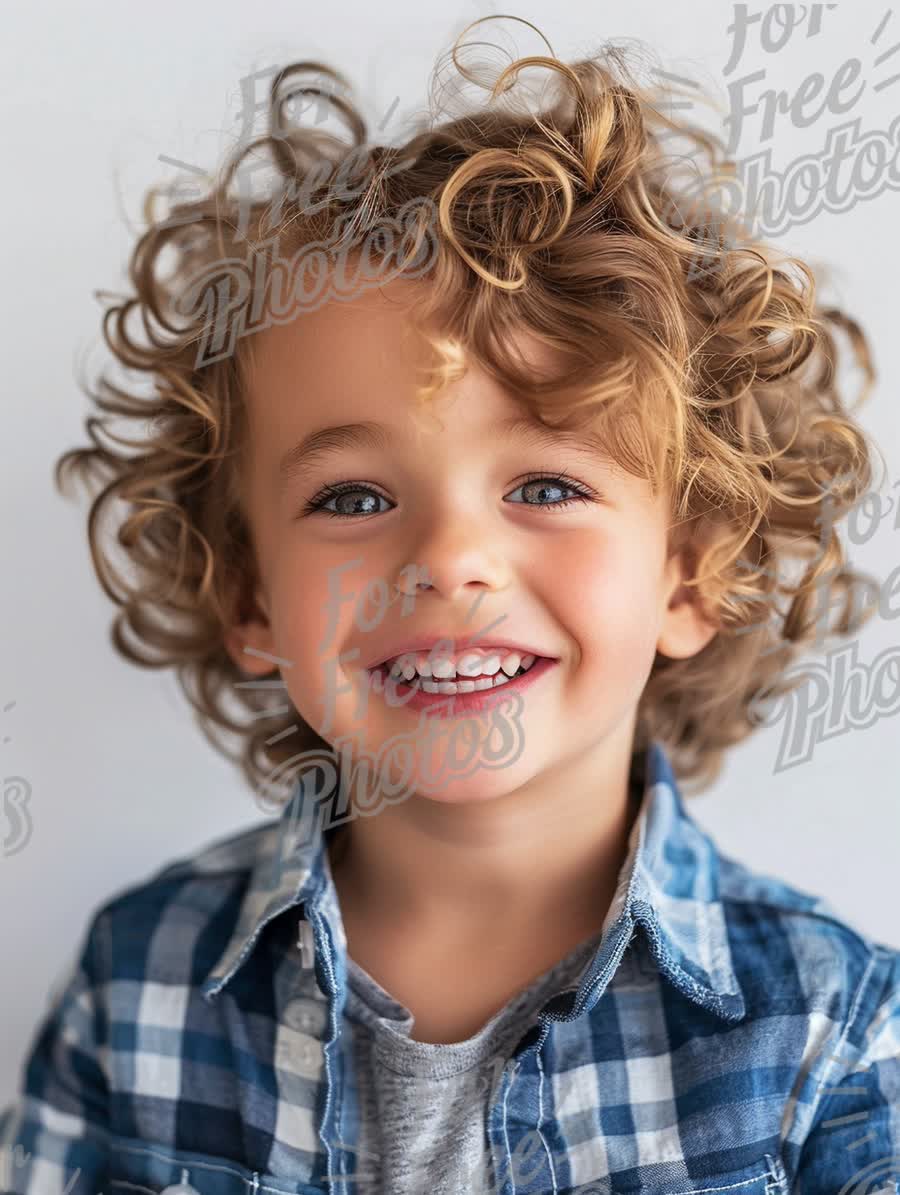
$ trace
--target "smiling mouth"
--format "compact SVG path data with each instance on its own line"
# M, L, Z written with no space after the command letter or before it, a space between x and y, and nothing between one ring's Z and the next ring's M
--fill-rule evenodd
M407 688L437 695L449 695L488 691L495 688L499 688L526 675L538 664L547 658L535 655L532 662L526 669L521 665L512 676L502 670L492 676L464 677L455 680L426 678L417 674L412 678L407 680L402 673L392 678L398 688ZM382 664L365 671L382 687L387 684L389 677L388 669Z

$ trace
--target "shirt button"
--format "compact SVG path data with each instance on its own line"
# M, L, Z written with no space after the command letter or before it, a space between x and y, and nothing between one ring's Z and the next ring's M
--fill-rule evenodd
M183 1169L179 1184L167 1186L161 1193L161 1195L199 1195L199 1192L187 1181L189 1176L188 1170Z
M308 1008L304 1000L293 1000L286 1006L284 1014L285 1024L290 1028L312 1034L316 1032L318 1020Z

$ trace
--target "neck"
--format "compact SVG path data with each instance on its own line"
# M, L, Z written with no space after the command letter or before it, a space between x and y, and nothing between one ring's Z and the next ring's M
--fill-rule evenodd
M356 819L342 830L343 842L333 840L329 858L342 909L371 926L390 926L392 931L461 942L484 938L488 921L504 939L542 929L580 939L600 930L613 897L642 795L640 788L630 790L631 740L627 737L617 744L602 742L591 753L556 766L552 779L541 775L512 792L486 802L450 803L415 795L397 804L387 805L374 817Z

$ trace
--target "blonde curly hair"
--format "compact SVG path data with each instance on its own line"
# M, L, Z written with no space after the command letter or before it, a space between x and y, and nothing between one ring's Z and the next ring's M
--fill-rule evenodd
M432 250L420 324L434 355L422 402L463 373L468 355L510 390L526 410L549 425L600 428L622 467L670 494L674 536L694 553L697 593L719 630L703 650L686 660L657 655L639 705L634 744L636 760L653 737L664 743L679 778L706 786L718 776L725 750L759 726L758 698L786 693L800 681L784 674L816 630L816 590L826 576L847 600L829 634L852 634L871 612L860 613L857 590L867 579L849 569L834 525L817 553L825 500L839 522L871 485L870 447L837 391L835 329L842 327L865 374L864 398L875 379L865 335L840 309L818 307L813 269L794 258L781 258L716 201L716 187L734 188L737 174L717 136L662 114L660 101L632 76L622 50L607 43L597 54L566 65L552 55L515 59L498 77L483 108L428 124L399 146L371 145L342 75L317 62L294 62L272 78L267 131L231 155L205 195L154 217L155 188L146 197L147 226L133 250L128 273L133 291L104 311L103 338L121 366L152 383L149 398L102 377L93 398L104 415L85 419L92 446L69 450L55 464L58 488L69 468L100 483L88 516L88 538L97 578L117 607L111 639L122 656L145 667L172 667L208 741L237 763L255 792L300 753L328 746L270 683L246 685L223 640L244 610L256 578L253 544L242 501L239 465L246 429L243 395L253 346L244 317L269 275L272 237L286 258L313 243L372 255L373 229L397 226L398 213L416 213L400 264L412 271L426 241ZM211 305L199 301L196 280L223 277L239 258L254 262L254 286L219 319L215 334L230 349L206 361L196 348L211 339ZM301 94L331 107L350 130L350 140L287 121L286 104ZM234 194L234 178L245 157L269 153L277 182L262 198ZM514 86L525 68L546 68L559 93L537 113L515 103ZM538 376L515 348L520 328L554 350L561 365L553 377ZM99 534L103 514L118 519L117 536L131 573L118 576ZM663 142L673 135L687 138L693 177L681 183ZM778 596L788 599L780 627L767 618ZM118 415L140 434L119 437L109 424ZM135 308L146 336L142 343L125 326ZM364 176L356 190L331 185L338 170L343 178ZM785 576L792 559L804 566L795 586ZM161 268L164 253L175 259L169 276Z

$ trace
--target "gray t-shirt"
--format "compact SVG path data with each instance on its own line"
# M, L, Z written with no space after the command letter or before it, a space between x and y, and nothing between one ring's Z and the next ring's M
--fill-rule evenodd
M597 950L602 936L601 931L581 944L512 999L473 1036L456 1044L421 1043L410 1038L414 1019L409 1009L392 997L348 955L348 985L344 1024L358 1085L360 1122L356 1172L360 1195L456 1195L496 1189L486 1131L486 1120L497 1071L507 1062L519 1040L537 1023L536 1013L550 998L567 988L575 988Z

